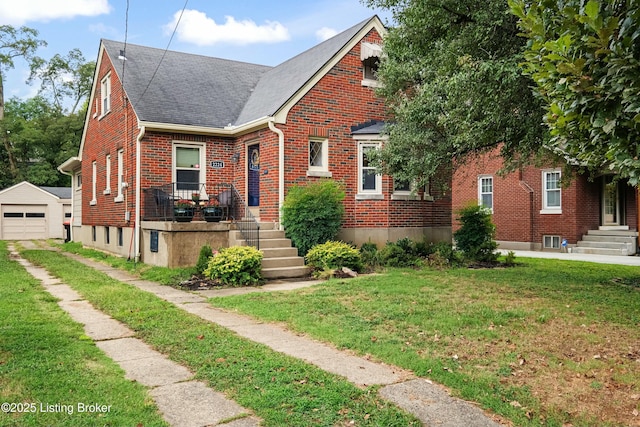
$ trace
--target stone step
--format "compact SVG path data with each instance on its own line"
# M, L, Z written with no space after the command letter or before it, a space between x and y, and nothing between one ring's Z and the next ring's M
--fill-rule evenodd
M261 252L263 252L263 258L267 258L290 257L297 256L299 251L294 247L269 248L263 248L261 245Z
M304 258L297 256L292 256L290 257L264 258L263 257L262 264L262 268L265 269L272 268L293 267L304 266Z
M310 268L305 266L296 266L294 267L263 268L262 271L263 277L268 279L289 278L303 277L308 275L310 271Z
M276 248L291 247L291 240L289 239L284 238L268 239L262 239L261 237L259 245L260 244L260 249L266 248L264 249L271 248Z
M574 247L570 249L572 253L590 254L603 255L613 255L622 256L633 255L619 249L603 248L581 247Z
M285 238L285 232L280 230L275 230L271 229L263 230L261 227L259 234L261 240L266 239ZM230 230L230 237L229 235L230 240L237 240L235 241L243 240L242 234L241 234L240 230Z
M598 235L594 235L588 234L583 236L583 241L596 242L611 242L628 243L632 243L632 244L636 241L637 237L627 236L620 236Z
M578 241L577 244L578 247L606 248L615 249L626 249L633 246L631 242L629 243L618 242L596 241Z
M594 236L607 236L628 237L638 237L638 232L631 230L588 230L587 235Z

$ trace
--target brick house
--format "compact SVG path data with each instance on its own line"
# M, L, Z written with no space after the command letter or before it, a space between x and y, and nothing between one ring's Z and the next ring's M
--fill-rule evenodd
M497 234L496 239L501 249L540 250L570 250L574 252L620 255L634 255L637 251L638 222L637 191L624 181L615 182L612 175L602 175L590 180L587 176L576 174L567 186L561 183L564 171L558 167L541 168L530 166L504 176L497 175L503 164L497 150L481 156L459 168L454 174L452 186L453 231L459 228L455 212L472 202L491 208Z
M102 39L79 156L60 165L60 170L73 175L74 204L73 239L94 247L153 264L172 266L195 264L199 249L205 243L217 248L249 241L264 251L287 244L280 231L280 208L289 187L325 178L342 182L346 191L345 216L340 238L358 244L372 240L380 245L406 236L431 240L451 240L451 199L428 194L419 196L407 185L376 173L368 164L366 152L384 143L380 133L386 116L383 101L375 95L375 73L385 30L379 18L374 16L277 66L271 67L131 45ZM177 199L186 199L197 197L199 206L191 222L179 222L173 207ZM203 207L211 201L224 209L221 222L205 222Z

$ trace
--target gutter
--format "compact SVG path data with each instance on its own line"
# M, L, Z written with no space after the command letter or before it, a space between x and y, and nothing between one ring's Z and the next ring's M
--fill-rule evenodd
M73 223L74 219L73 216L73 212L75 212L75 201L74 192L75 194L74 186L75 184L73 180L74 175L73 172L74 165L81 165L81 159L78 157L72 157L56 168L59 172L72 178L72 182L71 189L72 187L71 203L71 207L72 217L69 225L70 229L70 238L73 242Z
M140 229L141 231L140 222L140 211L141 189L141 184L140 180L141 172L141 141L145 134L146 130L145 126L140 126L140 131L136 139L136 171L135 208L134 241L134 247L135 261L140 262Z
M282 130L278 129L275 125L275 118L270 118L268 122L269 129L274 132L278 135L278 167L279 171L278 178L279 183L278 198L278 227L281 231L282 227L282 208L284 200L284 164L285 160L284 149L284 134Z
M232 137L251 132L257 129L263 128L274 118L265 116L238 126L231 125L220 128L201 126L155 122L140 121L139 125L151 131L158 131L182 133Z

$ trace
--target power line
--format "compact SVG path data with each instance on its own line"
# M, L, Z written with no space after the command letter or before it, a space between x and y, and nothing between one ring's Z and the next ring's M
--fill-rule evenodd
M179 25L182 18L184 12L188 3L188 0L185 0L185 2L175 26L169 41L167 45L159 62L158 63L156 68L148 83L140 97L138 98L138 102L143 98L151 84L157 73L159 69L161 64L165 57L171 43Z

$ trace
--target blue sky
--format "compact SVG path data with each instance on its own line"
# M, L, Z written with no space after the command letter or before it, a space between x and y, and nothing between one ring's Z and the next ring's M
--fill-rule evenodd
M282 1L230 0L186 0L170 0L129 0L127 21L127 0L0 0L0 25L25 26L39 30L39 37L47 42L48 46L38 50L37 55L47 60L56 54L64 55L74 48L79 48L87 60L96 60L100 38L122 41L127 37L126 42L165 49L179 20L179 24L168 49L267 65L277 65L331 36L376 14L385 22L390 15L387 11L370 9L357 0L286 0ZM17 59L15 69L4 74L4 88L5 100L14 97L25 98L35 95L38 88L25 83L28 73L27 63Z

